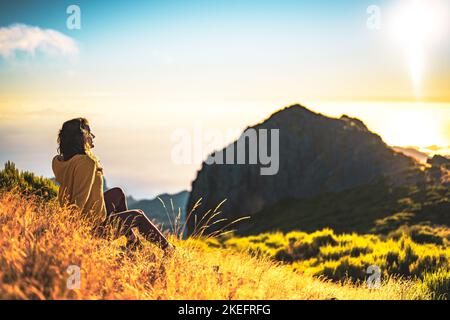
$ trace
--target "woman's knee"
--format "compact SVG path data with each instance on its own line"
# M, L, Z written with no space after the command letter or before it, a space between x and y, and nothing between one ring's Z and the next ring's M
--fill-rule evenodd
M125 194L122 188L118 187L116 187L109 189L108 192L111 192L114 196L116 198L125 198Z
M145 218L146 217L143 211L139 209L135 209L129 212L130 213L129 218L130 218L135 221L138 222Z
M120 199L125 197L125 195L122 189L118 187L113 188L109 189L104 193L105 201L114 202L118 200L116 199Z
M136 215L139 216L144 216L145 218L145 214L143 210L139 209L135 209L133 210Z

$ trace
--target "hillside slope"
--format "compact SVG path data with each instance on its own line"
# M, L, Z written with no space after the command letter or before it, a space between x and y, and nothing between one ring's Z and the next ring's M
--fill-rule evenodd
M320 281L309 276L296 274L288 268L267 258L257 258L245 253L222 249L210 249L204 242L197 240L178 241L172 237L178 248L172 256L163 258L161 250L147 243L142 248L132 252L124 250L122 238L112 241L93 237L91 227L77 210L60 209L54 201L44 202L22 196L15 192L0 192L0 223L1 227L0 248L0 299L225 299L401 299L428 298L429 294L411 282L388 280L378 290L368 290L363 286L341 285ZM70 275L66 272L73 269L80 267L80 289L69 289L67 285Z
M295 231L287 233L264 233L256 236L238 237L225 236L208 240L209 245L219 248L230 248L240 251L245 250L263 256L268 256L278 261L282 261L290 265L297 272L335 281L352 281L356 283L367 280L367 270L376 265L382 277L401 277L418 281L431 291L435 299L450 299L450 230L443 229L433 230L427 227L413 229L386 237L381 237L373 235L343 234L336 234L333 230L327 229L310 233Z
M331 118L311 111L300 105L293 105L275 113L266 120L250 129L279 129L279 172L274 175L261 175L260 170L263 166L259 164L203 164L192 185L187 212L193 208L198 199L202 198L202 209L204 213L225 199L226 203L221 207L224 216L229 221L209 227L208 232L214 232L228 222L244 216L252 217L237 227L237 232L244 235L277 230L287 231L297 229L312 231L325 227L347 232L370 232L375 226L375 221L405 210L415 210L417 222L448 223L449 219L440 213L450 208L447 185L439 201L426 195L434 193L434 185L439 189L439 171L435 178L426 173L421 165L413 159L395 151L384 143L380 136L370 131L360 120L346 116ZM402 206L398 203L413 198L418 194L421 199L418 204L423 207ZM226 155L229 149L245 139L245 131L236 142L212 155ZM194 216L189 222L190 233L197 227ZM247 157L250 149L247 143L246 148ZM437 203L437 208L428 205ZM197 216L197 221L201 220L202 216Z

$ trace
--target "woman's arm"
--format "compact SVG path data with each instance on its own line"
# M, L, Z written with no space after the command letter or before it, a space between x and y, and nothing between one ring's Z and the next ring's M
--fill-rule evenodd
M72 201L83 211L85 211L85 206L91 192L91 189L94 181L96 170L96 166L95 161L86 156L84 157L76 167L74 171L74 175L73 196Z

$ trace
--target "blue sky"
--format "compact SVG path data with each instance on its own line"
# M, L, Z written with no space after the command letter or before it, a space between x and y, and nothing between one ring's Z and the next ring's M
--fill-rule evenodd
M67 16L65 9L73 1L2 1L0 13L0 27L18 23L57 30L75 40L81 51L75 61L62 61L62 69L75 68L79 75L68 88L61 86L60 77L52 67L47 74L50 89L37 85L36 90L50 90L58 86L60 90L87 90L86 86L95 86L102 90L122 88L133 91L146 91L147 84L171 82L175 77L182 83L191 82L192 86L205 87L215 98L222 98L223 90L236 91L235 79L240 78L244 87L253 82L253 88L248 88L248 96L238 97L252 99L272 84L262 79L269 77L279 79L272 95L291 95L294 91L307 98L320 96L324 100L349 100L353 99L406 100L415 98L406 66L400 50L388 42L384 32L372 32L366 28L368 6L375 3L383 9L389 7L389 1L194 1L165 1L78 1L81 11L82 30L68 30L65 25ZM424 100L448 100L448 94L442 91L444 77L448 79L449 67L447 62L450 45L448 40L433 52L433 64L428 67L434 84L425 83ZM31 80L15 69L13 76L0 78L4 90L16 90ZM112 80L118 74L122 75L120 80ZM0 67L6 69L4 61L0 61ZM188 86L186 92L196 89ZM211 78L217 86L211 86ZM181 86L175 81L173 85Z

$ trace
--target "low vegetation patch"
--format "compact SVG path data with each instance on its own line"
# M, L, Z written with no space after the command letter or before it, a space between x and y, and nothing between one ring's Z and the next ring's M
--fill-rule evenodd
M391 237L382 237L375 235L344 234L338 235L329 229L308 233L298 231L286 233L269 233L246 237L235 237L231 236L208 240L209 245L216 247L228 248L267 257L287 264L296 272L339 282L363 283L372 273L368 271L370 266L376 266L380 271L383 278L393 277L411 280L433 292L433 298L449 298L450 272L449 262L450 256L450 249L447 245L448 241L448 235L444 230L436 231L431 231L426 227L417 227ZM425 236L433 239L432 243L419 243Z

